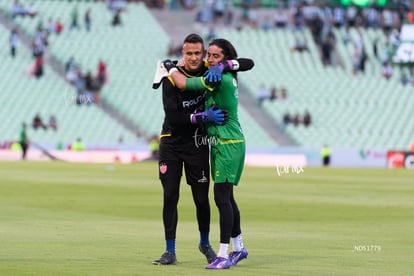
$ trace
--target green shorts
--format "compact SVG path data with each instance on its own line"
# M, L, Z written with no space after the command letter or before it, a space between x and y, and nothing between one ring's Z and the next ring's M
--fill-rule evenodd
M227 182L237 186L239 182L244 166L245 156L245 143L244 139L234 140L230 140L220 139L220 142L216 144L211 146L211 172L214 183L223 183Z

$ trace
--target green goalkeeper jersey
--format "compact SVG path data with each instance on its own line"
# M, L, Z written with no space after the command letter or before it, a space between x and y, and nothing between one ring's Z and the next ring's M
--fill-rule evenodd
M228 111L228 120L225 125L219 125L209 124L207 125L208 135L211 137L218 137L222 139L240 140L245 139L238 119L238 89L237 80L233 77L232 73L228 72L223 74L222 77L221 84L213 89L204 83L203 78L188 78L186 84L186 89L188 90L201 89L201 86L208 90L206 97L206 109L213 105L217 105L220 109L224 109Z

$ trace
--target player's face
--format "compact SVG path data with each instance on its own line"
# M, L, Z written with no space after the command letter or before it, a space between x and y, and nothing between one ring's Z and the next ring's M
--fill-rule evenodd
M189 71L198 71L201 67L203 63L203 59L205 55L205 51L202 43L185 43L183 46L182 52L183 58L185 63L184 68Z
M215 65L220 62L223 61L224 57L224 56L223 52L221 48L215 45L210 45L212 46L209 46L207 53L208 62L210 66L210 67Z

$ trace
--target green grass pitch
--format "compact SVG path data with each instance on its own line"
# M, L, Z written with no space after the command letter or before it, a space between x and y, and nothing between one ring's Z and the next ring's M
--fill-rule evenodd
M369 169L306 168L299 174L292 172L279 176L275 168L258 168L246 167L239 187L235 188L235 195L241 211L243 237L250 254L248 259L240 262L238 266L222 272L204 270L206 262L197 247L199 236L189 187L182 181L179 208L179 220L177 242L177 266L156 266L151 263L153 259L158 258L165 248L161 216L162 200L162 191L158 176L158 164L151 162L126 165L76 164L53 162L0 162L0 275L209 275L220 273L227 275L414 275L414 172L405 170ZM211 242L217 251L219 234L218 214L210 188L212 211Z

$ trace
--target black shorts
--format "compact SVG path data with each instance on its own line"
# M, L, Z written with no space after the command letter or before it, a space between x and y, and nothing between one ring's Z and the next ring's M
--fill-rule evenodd
M198 145L198 147L192 142L185 144L172 144L164 143L161 139L159 154L159 179L175 182L181 179L183 167L184 167L187 184L191 185L198 184L198 185L209 184L210 177L209 154L209 147L206 145Z

